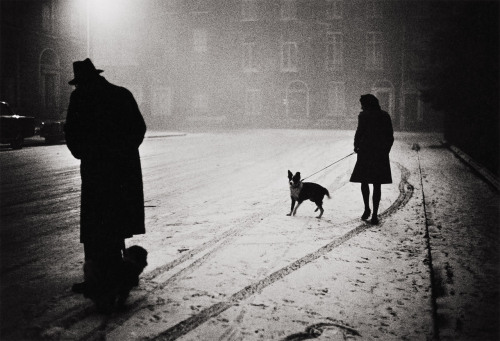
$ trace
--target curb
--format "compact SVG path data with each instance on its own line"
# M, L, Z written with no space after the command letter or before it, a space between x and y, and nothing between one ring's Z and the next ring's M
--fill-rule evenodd
M170 132L165 132L167 133L148 134L145 135L145 138L159 138L172 137L184 136L188 135L185 133Z
M452 153L464 163L467 165L485 181L489 184L498 192L500 192L500 182L498 178L481 164L477 162L471 157L464 152L456 146L452 145L445 141L442 141L442 144L448 147Z

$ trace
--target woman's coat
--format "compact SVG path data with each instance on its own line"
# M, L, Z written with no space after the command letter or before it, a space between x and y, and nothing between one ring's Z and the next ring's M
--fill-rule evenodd
M358 117L358 126L355 134L354 143L354 147L357 154L357 161L350 179L351 182L386 184L392 183L389 155L394 139L391 118L387 112L380 110L363 110Z

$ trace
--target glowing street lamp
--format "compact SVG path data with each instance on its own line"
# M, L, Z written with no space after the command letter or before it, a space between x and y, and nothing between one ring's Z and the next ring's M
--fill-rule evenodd
M129 5L127 1L119 0L85 0L86 10L86 48L88 57L91 58L92 29L95 32L96 27L101 27L104 33L105 32L114 26L118 26L119 22L123 17L123 13L128 10Z
M86 0L86 29L87 47L87 55L90 59L91 58L90 51L90 0Z

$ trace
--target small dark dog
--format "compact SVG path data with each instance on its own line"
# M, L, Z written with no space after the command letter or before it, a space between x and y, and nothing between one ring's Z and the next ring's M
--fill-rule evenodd
M300 181L300 172L297 172L294 176L288 169L288 177L290 186L291 204L291 211L287 216L295 215L298 208L304 200L310 200L314 202L317 207L315 211L320 210L320 215L316 218L321 218L324 211L322 207L323 201L325 194L329 199L330 197L328 190L320 185L315 183L305 182ZM297 202L297 206L294 208L296 202Z
M84 265L84 271L85 285L83 291L84 297L92 299L96 305L98 311L105 313L111 313L116 304L116 308L122 308L132 288L138 286L139 282L139 276L147 265L147 251L140 246L134 245L124 250L122 260L115 268L105 271L96 264L90 260L86 261Z
M123 262L121 267L117 285L117 303L118 307L122 307L124 303L133 287L139 286L139 276L147 265L147 251L140 246L134 245L124 250Z

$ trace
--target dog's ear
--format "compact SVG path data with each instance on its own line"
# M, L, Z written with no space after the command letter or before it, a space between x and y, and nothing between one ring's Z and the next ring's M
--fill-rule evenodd
M300 172L296 172L296 174L292 177L292 181L295 183L296 183L300 182L301 178L300 177Z
M289 170L288 171L288 176L289 180L291 180L293 176L292 172Z

